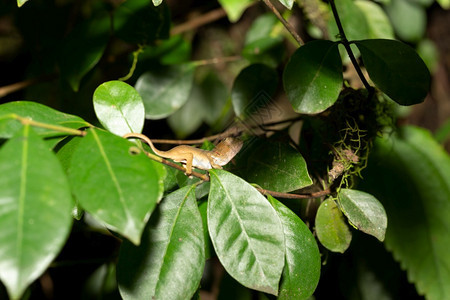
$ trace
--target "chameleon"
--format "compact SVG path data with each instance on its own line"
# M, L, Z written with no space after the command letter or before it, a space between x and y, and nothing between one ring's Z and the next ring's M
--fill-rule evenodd
M129 133L122 136L125 138L137 138L141 139L147 143L156 155L161 157L170 159L176 162L181 162L185 167L187 176L191 175L193 167L204 170L215 169L221 169L225 165L239 152L242 147L243 143L239 138L227 137L222 141L211 151L201 149L186 145L177 146L167 151L163 151L156 148L148 137L139 133Z

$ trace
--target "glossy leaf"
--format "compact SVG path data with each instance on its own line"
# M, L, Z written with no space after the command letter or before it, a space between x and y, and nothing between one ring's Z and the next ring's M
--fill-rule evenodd
M335 103L341 90L343 81L342 72L342 64L338 49L338 44L330 41L319 40L308 43L296 50L286 66L283 76L283 84L289 100L296 112L307 114L315 114L323 111Z
M64 41L63 49L60 54L59 64L61 69L61 75L69 84L74 91L78 91L82 79L99 61L108 43L110 31L110 17L107 13L93 17L86 21L78 25Z
M71 217L70 212L72 204L70 188L65 175L56 157L29 125L25 125L16 135L6 142L0 150L0 229L0 278L5 286L11 299L19 299L29 284L30 284L42 274L62 248L71 229Z
M193 84L194 66L190 64L185 65L165 66L153 71L142 74L137 81L135 87L143 99L146 113L146 118L151 119L161 119L170 115L180 108L188 99Z
M402 40L410 42L417 42L423 38L425 32L427 20L426 11L423 7L409 0L390 0L388 4L384 7L394 28L396 35Z
M114 31L116 36L125 41L130 43L141 44L147 44L159 39L166 39L169 37L170 23L170 17L169 10L166 4L158 5L151 5L148 0L127 0L120 5L115 11L113 17Z
M118 266L118 277L120 293L124 299L191 299L198 287L202 276L205 260L205 254L203 230L201 217L196 202L194 186L187 186L166 196L153 214L143 235L142 244L138 247L126 242L121 248Z
M286 7L286 8L291 9L292 9L294 1L295 0L280 0L278 1Z
M346 215L350 223L358 229L366 233L375 236L379 241L384 241L385 234L387 226L387 217L383 205L372 195L361 191L349 189L341 189L339 193L339 202L342 208L343 213Z
M393 40L375 39L371 40L355 41L355 43L361 53L362 59L371 79L375 83L378 88L398 103L402 105L412 105L422 102L426 96L430 87L430 74L425 64L413 49L407 45L401 42Z
M278 299L309 299L317 286L320 277L321 261L319 250L314 237L308 228L299 217L283 204L269 195L268 199L277 212L282 223L284 232L286 253L285 260L285 266L283 271Z
M243 69L236 78L233 84L231 95L234 110L237 116L244 119L251 117L255 113L261 110L267 109L273 102L271 98L275 92L278 85L278 76L275 70L263 64L253 64Z
M238 170L240 175L249 182L257 184L263 188L280 192L288 192L302 188L311 185L312 181L308 173L306 163L301 154L288 144L284 142L279 142L273 139L262 139L253 142L248 148L245 148L239 159L240 165L246 168L243 170Z
M352 234L347 224L341 211L334 200L330 199L327 199L320 205L315 219L316 233L321 244L331 251L343 253L348 249L352 238Z
M387 39L394 39L394 34L392 26L390 21L388 17L380 5L374 2L363 0L359 0L354 2L354 3L363 13L366 19L368 26L368 38L374 39L378 38Z
M239 20L241 16L246 9L247 7L251 5L253 1L251 0L218 0L218 1L226 12L228 16L228 18L231 22L235 22Z
M11 138L17 131L21 129L23 125L18 121L16 116L30 119L42 123L76 129L88 126L90 125L80 117L60 112L49 107L35 102L27 101L17 101L13 102L10 102L0 105L0 138ZM48 128L34 127L33 130L41 136L46 138L51 137L60 136L62 132L58 130Z
M160 5L161 4L163 0L152 0L153 4L156 6Z
M126 237L135 244L139 244L142 231L157 201L162 197L163 185L159 172L156 168L160 166L155 164L143 153L137 153L133 143L109 133L95 129L91 129L78 146L72 156L71 166L69 170L69 176L75 197L82 207L99 221Z
M282 225L276 212L267 200L257 190L240 178L223 170L210 170L211 185L208 203L208 229L215 250L220 261L229 274L243 285L250 288L276 295L278 294L278 285L284 265L284 237Z
M432 137L428 131L414 127L404 127L398 133L390 137L376 140L375 147L371 157L360 188L372 194L384 204L389 220L389 225L386 233L385 244L388 249L406 270L410 281L414 282L419 293L425 295L427 299L436 300L450 298L450 257L448 249L450 248L450 236L447 231L450 226L450 158L448 154Z
M134 132L140 133L143 129L145 118L145 109L142 99L136 90L128 84L121 81L110 81L102 84L95 90L93 98L94 110L101 124L109 131L119 136L122 136L127 133Z

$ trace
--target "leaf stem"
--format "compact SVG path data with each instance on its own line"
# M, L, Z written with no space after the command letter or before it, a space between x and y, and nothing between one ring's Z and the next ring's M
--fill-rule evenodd
M263 1L266 5L275 15L281 22L287 30L297 42L300 46L301 46L305 44L301 37L299 36L291 24L285 20L278 10L276 8L270 1L271 0L263 0Z
M138 57L141 52L143 52L144 46L142 45L138 45L139 48L133 52L133 61L129 71L128 74L123 77L122 77L117 80L124 81L125 81L132 77L136 68L137 63L138 61Z
M195 66L203 66L213 64L224 63L229 62L233 62L238 60L242 58L242 57L237 55L235 56L222 57L207 59L194 61L190 62Z
M369 100L371 99L374 93L374 88L369 84L364 75L354 55L350 46L350 43L347 38L340 19L334 0L329 0L332 12L338 28L340 40L341 44L344 46L355 69L363 84L369 93Z
M13 118L17 119L19 121L24 125L29 125L37 127L65 133L72 135L85 136L87 132L80 130L66 127L44 123L32 120L32 119L24 117L14 114Z

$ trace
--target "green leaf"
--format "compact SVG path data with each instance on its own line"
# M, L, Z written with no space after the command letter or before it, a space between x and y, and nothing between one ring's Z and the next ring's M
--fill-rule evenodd
M162 119L172 114L182 106L188 99L193 83L193 78L195 67L191 64L186 64L184 65L180 65L160 67L156 70L142 74L137 81L135 87L143 99L146 113L146 118L151 119Z
M404 127L398 133L387 138L377 139L367 170L363 173L364 179L360 188L372 194L384 204L389 220L389 225L386 233L385 244L388 249L407 271L409 280L414 282L419 293L425 295L427 299L437 300L450 298L450 257L448 249L450 248L450 236L448 232L450 225L450 158L448 154L432 137L428 131L414 127Z
M338 49L338 44L330 41L319 40L308 43L296 50L287 64L283 76L283 84L289 100L297 113L314 114L322 112L335 103L341 90L343 81L342 72L342 64Z
M294 1L295 0L277 0L282 4L286 7L286 8L290 10L291 9L292 9Z
M315 219L316 233L321 244L331 251L336 252L344 253L349 246L352 238L352 234L347 224L341 211L334 200L330 199L327 199L320 205Z
M271 36L274 27L278 24L278 20L276 16L272 13L265 13L254 20L251 26L248 30L245 37L245 45L253 43L259 40L264 39Z
M127 42L137 44L147 44L159 39L165 39L169 38L170 22L170 15L169 10L166 4L160 5L151 5L148 0L127 0L118 7L114 13L113 17L114 31L116 36Z
M218 0L221 5L226 12L230 21L231 22L235 22L239 20L241 16L248 6L250 6L253 2L253 0Z
M0 105L0 138L10 138L19 130L21 130L23 125L17 120L17 116L24 118L28 118L34 121L42 123L76 129L91 125L80 117L60 112L49 107L35 102L25 101L17 101L15 102L10 102ZM60 136L63 131L48 128L36 127L34 129L36 133L45 138Z
M156 6L160 5L162 2L162 0L152 0L153 4Z
M82 78L98 63L106 48L109 39L110 29L110 16L104 12L103 14L90 18L77 26L64 41L63 47L60 54L59 63L62 77L66 80L74 91L78 91Z
M25 4L28 0L17 0L17 6L20 7Z
M0 229L0 277L6 288L11 299L20 299L27 286L41 275L60 251L70 231L71 225L71 217L70 212L72 204L70 189L65 175L55 155L49 151L47 146L29 126L25 125L17 134L4 144L0 151Z
M192 89L189 97L185 104L178 110L174 113L167 119L168 123L172 130L176 133L177 137L181 139L185 138L189 135L196 131L201 125L203 121L203 117L207 114L206 108L203 104L201 91L199 85L194 85Z
M91 129L78 146L73 154L69 173L69 177L75 197L82 207L99 221L104 223L110 228L125 236L135 244L139 244L142 232L147 221L157 202L161 197L163 189L163 184L157 166L143 153L136 153L134 144L110 133L95 129Z
M272 100L271 98L275 92L278 85L278 76L275 70L263 64L253 64L243 69L236 78L233 84L231 95L232 102L234 110L237 116L244 119L249 117L260 110L266 108L271 104Z
M94 110L101 124L109 131L117 135L122 136L127 133L134 132L140 133L143 129L145 118L145 109L142 99L136 90L131 86L121 81L110 81L102 84L95 90L93 98Z
M387 39L393 39L395 38L392 26L388 17L382 8L377 3L365 0L358 0L353 3L363 12L366 19L368 26L368 37L372 39L380 38Z
M429 90L431 81L430 74L425 64L422 60L412 48L401 42L393 40L374 39L372 40L366 40L356 41L355 43L361 53L362 59L371 79L375 83L378 88L398 103L402 105L411 105L423 102Z
M248 44L243 48L242 52L242 56L252 63L263 63L275 68L283 59L285 55L285 49L283 43L283 37L281 36L272 37L268 36Z
M335 2L336 6L346 37L350 41L361 39L365 39L369 38L369 26L365 15L362 10L360 10L353 0L340 0ZM332 17L328 19L328 28L330 37L334 37L334 40L339 40L339 31L335 21Z
M387 217L383 205L374 197L370 194L361 191L349 189L341 189L339 192L339 202L342 208L343 213L346 215L350 223L358 229L366 233L375 236L379 241L384 241L387 224Z
M389 17L397 36L402 40L409 42L417 42L422 39L425 33L427 18L425 8L409 0L391 0L385 7L386 12Z
M142 244L138 247L126 242L122 245L119 257L118 268L118 277L120 293L124 299L191 299L198 287L202 276L205 260L205 254L203 230L201 217L196 202L194 186L187 186L166 196L153 214L143 235Z
M450 0L437 0L437 1L442 8L447 10L448 9L450 8Z
M285 266L283 271L278 299L308 299L313 293L319 281L320 276L321 262L320 253L314 237L307 226L303 223L301 219L283 204L272 197L268 196L270 202L277 212L282 223L284 232L286 253L285 261Z
M246 169L240 170L239 174L248 182L255 183L265 189L281 192L288 192L302 188L311 185L312 181L308 173L306 163L301 154L288 144L284 142L280 142L274 139L261 139L253 141L250 147L245 148L242 154L240 154L238 165L242 165Z
M276 212L267 200L257 190L237 176L222 170L210 170L211 185L208 203L208 229L215 250L219 259L226 270L230 275L246 287L276 295L278 294L278 285L284 265L284 237L282 225Z

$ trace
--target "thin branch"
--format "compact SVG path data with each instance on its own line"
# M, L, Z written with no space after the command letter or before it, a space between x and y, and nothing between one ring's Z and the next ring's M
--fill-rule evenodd
M300 46L304 45L305 44L301 37L299 36L293 27L290 23L286 21L280 13L270 1L271 0L263 0L263 1L266 5L275 15L282 23L284 26L297 42Z
M333 15L335 19L337 27L338 27L341 44L343 44L356 71L366 89L369 91L369 99L371 99L373 95L374 91L374 88L369 84L364 75L354 55L350 46L350 44L346 36L338 13L336 7L334 0L329 0Z
M260 188L257 188L258 191L264 195L270 195L274 197L286 199L310 199L322 197L330 194L331 193L330 189L327 189L322 191L306 194L295 194L272 191Z
M191 62L196 66L202 66L221 63L233 62L241 59L242 57L237 55L236 56L220 57L216 58L208 59L193 61Z
M213 135L198 139L183 140L165 139L151 139L153 143L164 144L182 145L185 144L201 144L206 141L210 141L221 140L227 137L231 136L235 136L240 134L249 128L241 128L234 126L223 132L218 134ZM299 121L303 119L302 115L296 117L283 120L270 122L256 125L254 125L250 128L259 128L263 127L279 125L281 124Z
M224 17L227 15L224 9L222 8L218 8L198 17L195 18L179 25L173 27L170 33L172 35L176 35L184 32L189 31L215 21Z
M56 78L56 76L54 75L45 75L47 76L43 76L36 78L30 79L19 82L4 86L0 87L0 98L4 97L10 94L26 88L33 85L44 82L50 81Z

